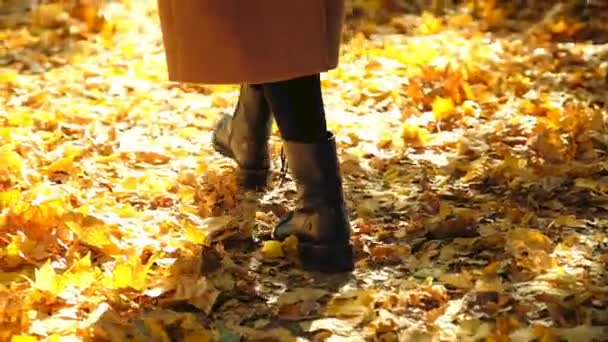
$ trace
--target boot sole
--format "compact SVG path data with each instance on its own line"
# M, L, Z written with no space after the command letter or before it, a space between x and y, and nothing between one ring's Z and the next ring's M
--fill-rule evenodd
M323 245L302 242L298 244L298 252L302 268L307 271L317 271L327 273L349 272L354 270L353 252L353 248L351 244Z
M269 169L253 170L255 169L245 169L239 166L239 179L242 185L247 189L262 191L267 187L269 179ZM235 157L231 150L218 141L214 133L212 140L212 144L215 150L220 154L225 157L232 159L236 161Z

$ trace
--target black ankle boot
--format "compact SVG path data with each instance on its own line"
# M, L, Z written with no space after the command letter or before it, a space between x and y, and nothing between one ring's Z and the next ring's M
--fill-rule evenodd
M271 131L272 116L261 86L257 85L242 85L236 109L233 116L225 115L217 122L213 135L213 144L215 149L224 156L234 159L239 166L239 180L244 189L263 190L267 184L270 166L270 160L268 142Z
M291 173L296 183L298 191L298 201L296 209L289 214L280 222L273 233L273 238L277 240L283 240L292 235L298 236L300 258L304 269L328 272L336 272L349 271L354 268L352 247L350 243L350 226L343 194L342 182L340 173L334 136L329 131L324 139L316 143L300 143L285 141L283 146Z

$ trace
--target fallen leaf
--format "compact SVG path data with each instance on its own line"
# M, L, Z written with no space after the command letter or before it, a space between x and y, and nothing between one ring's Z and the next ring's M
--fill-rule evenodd
M0 171L4 171L9 172L16 174L20 174L24 165L25 161L18 153L14 151L11 145L6 144L0 148Z
M65 282L63 277L55 272L50 262L46 262L41 268L35 270L35 278L32 286L39 290L48 292L49 294L57 296L64 290L65 286Z
M323 318L315 320L306 322L301 322L300 325L305 332L329 331L334 334L347 337L352 335L353 331L356 327L356 323L348 320L343 320L336 318Z
M439 279L441 282L454 287L462 289L471 289L474 285L472 276L466 271L459 273L445 273L440 276Z
M442 221L437 223L429 232L430 237L436 239L468 238L478 236L477 225L477 219L475 215L461 214L458 214L451 216Z
M559 227L581 228L585 228L587 227L587 223L586 221L581 219L577 219L575 215L560 215L560 216L556 218L551 222L555 225Z
M432 110L436 120L439 121L447 119L455 113L455 106L452 99L448 98L436 97L432 104Z
M374 298L374 291L356 291L332 298L326 307L325 314L331 317L337 317L354 319L358 321L363 321L370 318L373 314L373 309L372 305Z
M209 314L219 295L219 293L205 277L196 278L183 276L178 280L174 296L173 296L172 301L185 301L200 309L204 313Z
M296 288L280 295L277 301L277 305L282 305L293 304L302 301L316 301L329 294L330 293L326 290L318 288Z
M318 303L314 301L301 301L296 303L282 305L279 309L278 313L279 317L286 320L297 321L314 318L319 316L321 312L322 306Z
M265 241L262 247L261 251L262 255L263 255L268 258L279 258L284 257L283 247L283 243L279 241L269 240L270 241Z

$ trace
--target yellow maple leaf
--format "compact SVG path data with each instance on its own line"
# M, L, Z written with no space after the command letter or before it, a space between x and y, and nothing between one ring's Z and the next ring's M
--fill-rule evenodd
M421 147L428 143L429 139L429 132L426 128L411 124L406 122L402 126L402 132L401 136L405 143L409 144L415 147Z
M21 173L23 166L25 163L24 159L18 153L14 151L13 146L8 144L0 147L0 171L5 171L17 174Z
M57 334L53 334L48 337L47 342L61 342L61 335Z
M40 340L36 337L31 335L15 335L11 337L11 342L37 342Z
M15 83L16 82L18 78L18 73L13 70L9 69L5 69L3 68L0 72L0 83L7 84Z
M58 295L64 290L65 286L63 277L60 275L58 275L52 267L50 261L48 261L40 268L35 270L35 279L32 285L33 288L43 291L47 292L54 295Z
M71 270L78 270L76 271L86 270L90 268L92 264L90 256L90 252L83 257L79 259L74 262L72 267Z
M198 174L202 174L206 172L209 168L208 164L206 162L202 161L201 160L198 164L197 168L195 169L195 173Z
M148 263L142 264L139 256L134 254L129 256L127 260L122 260L117 262L110 278L104 278L104 285L117 289L124 288L131 288L138 291L144 289L147 283L148 274L153 264L159 257L159 254L149 258Z
M417 29L417 33L424 35L429 35L434 34L440 31L442 27L441 21L434 15L430 12L426 11L422 13L422 22Z
M65 156L53 162L46 167L46 172L50 173L59 172L64 172L68 173L73 170L74 170L77 165L75 160L82 152L81 150L72 148L65 151Z
M66 284L69 284L81 289L85 289L88 288L96 282L98 278L101 274L101 271L97 268L92 266L89 252L86 256L78 260L76 260L72 266L64 276Z
M0 127L0 138L3 138L8 139L11 135L14 129L15 128L7 127Z
M266 241L265 241L262 247L261 251L262 255L268 258L279 258L284 257L283 247L283 243L279 241L270 240Z
M454 114L455 110L455 106L453 100L449 98L444 98L439 96L435 98L432 104L432 110L434 114L436 120L442 120L448 118Z
M72 156L68 156L59 159L53 162L49 165L47 166L46 171L50 173L59 172L67 172L72 169L72 167L74 164L74 157Z
M134 267L127 263L120 263L115 266L112 274L113 278L113 282L112 283L113 287L118 288L123 288L130 287L132 284L134 288L138 288L140 283L135 281L136 276L136 272L134 272Z
M22 127L28 127L34 125L34 118L32 113L23 111L9 111L7 117L9 126Z
M21 196L21 192L18 190L8 190L10 191L6 191L0 192L0 210L6 208L12 208L19 200Z
M195 244L207 245L209 241L208 240L208 232L202 229L191 223L186 221L184 222L185 228L185 235L187 240Z
M145 179L143 180L136 177L126 177L121 183L121 187L126 190L136 190L138 187Z
M123 218L130 218L135 217L138 215L138 211L130 204L128 203L124 203L126 204L123 204L119 207L114 208L113 211L115 213L119 216Z
M112 247L114 244L110 238L110 235L108 231L108 227L102 222L90 219L84 219L83 222L68 221L64 222L65 226L77 234L82 241L88 245L100 248Z

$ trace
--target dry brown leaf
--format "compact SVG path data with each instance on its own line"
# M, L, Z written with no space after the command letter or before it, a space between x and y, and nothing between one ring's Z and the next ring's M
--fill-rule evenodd
M293 304L302 301L316 301L331 293L326 290L318 288L296 288L292 290L281 294L277 300L277 304L282 305Z
M315 301L301 301L296 303L290 304L286 304L280 307L278 313L279 317L286 320L299 321L306 319L311 319L317 317L321 314L322 310L322 305Z
M176 280L176 287L175 292L171 301L185 301L198 308L205 313L209 314L219 294L219 293L209 281L204 277L197 278L190 276L182 276Z
M441 282L454 287L462 289L471 289L474 285L472 276L466 271L459 273L445 273L441 275L439 279Z

